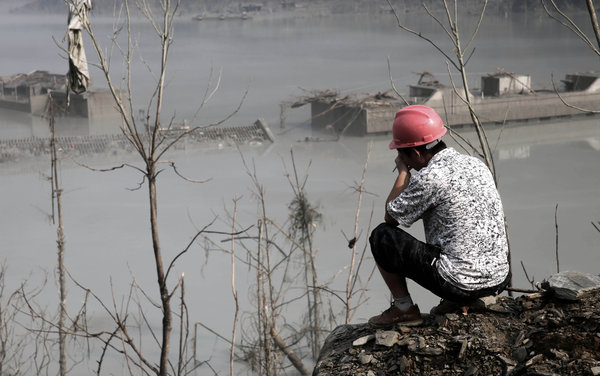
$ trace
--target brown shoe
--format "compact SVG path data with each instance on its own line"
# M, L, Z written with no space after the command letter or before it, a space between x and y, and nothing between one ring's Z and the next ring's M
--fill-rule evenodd
M417 305L413 305L406 311L402 311L394 305L392 303L392 306L379 315L370 318L368 322L370 325L376 328L390 328L397 324L401 326L415 326L419 325L423 322L420 311Z
M469 306L462 306L459 304L448 300L442 299L438 305L434 307L430 310L430 314L435 315L443 315L449 313L461 313L466 316L468 311Z

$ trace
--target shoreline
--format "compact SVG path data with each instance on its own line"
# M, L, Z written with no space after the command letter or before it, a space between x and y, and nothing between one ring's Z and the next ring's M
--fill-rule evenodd
M244 6L259 6L259 10L245 12L250 17L270 18L272 17L279 18L325 17L348 14L360 14L369 15L394 13L386 3L374 3L368 0L329 0L313 1L305 0L284 2L271 0L267 0L253 4L246 3L243 7L242 3L231 1L216 1L203 6L186 2L180 5L179 17L187 17L191 18L202 13L209 15L242 15ZM59 5L47 5L40 0L29 1L23 5L23 1L10 0L0 3L0 12L14 14L65 14L69 11L64 4ZM542 14L547 16L544 10L539 7L531 7L527 5L523 5L522 0L500 0L492 4L488 5L486 9L486 15L507 17L513 14L529 13L533 15ZM399 15L416 12L424 12L423 5L419 0L414 2L397 0L392 2L395 10ZM461 4L459 13L467 15L477 15L481 9L481 3L477 0L471 0ZM111 16L114 10L113 5L95 2L91 13L100 16ZM583 5L579 7L572 5L566 7L562 10L571 14L583 13L587 14L587 8ZM444 9L440 7L436 8L429 4L428 9L435 14L440 12L445 14Z

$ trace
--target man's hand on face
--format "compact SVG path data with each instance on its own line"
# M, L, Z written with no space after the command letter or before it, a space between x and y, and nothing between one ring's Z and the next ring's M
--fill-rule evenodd
M408 173L410 169L410 166L408 166L401 156L402 155L398 154L395 160L396 167L398 171L399 175L403 171Z

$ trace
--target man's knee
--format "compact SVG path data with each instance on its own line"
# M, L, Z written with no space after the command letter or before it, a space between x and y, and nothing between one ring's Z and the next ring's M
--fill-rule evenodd
M371 252L374 253L378 249L379 249L382 243L383 239L388 238L389 231L395 227L385 222L380 224L374 229L372 231L369 238L369 242L371 246Z
M369 240L371 248L371 252L375 260L378 265L390 265L390 263L398 258L398 245L396 241L396 232L399 230L394 226L385 222L380 224L374 229L372 231Z

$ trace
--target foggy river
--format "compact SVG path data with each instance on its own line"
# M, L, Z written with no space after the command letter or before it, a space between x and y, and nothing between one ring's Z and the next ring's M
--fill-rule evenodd
M227 215L233 210L233 200L239 198L237 221L244 227L255 225L258 211L251 180L241 159L254 166L265 191L268 215L284 224L293 192L284 174L291 169L291 148L300 176L308 169L306 193L323 215L315 236L321 282L332 280L335 287L344 286L349 256L346 237L353 233L357 199L355 189L369 155L357 245L364 248L372 212L371 229L383 218L383 203L394 180L394 152L387 149L389 135L360 138L345 137L335 142L304 142L310 136L308 108L290 110L284 130L279 127L280 102L294 100L313 90L337 89L343 94L389 90L388 56L395 84L402 91L419 77L414 72L430 71L447 84L446 65L433 47L398 30L391 15L372 17L348 15L299 19L258 18L246 21L196 22L184 16L177 25L170 59L165 118L173 116L179 121L192 119L212 69L223 72L219 92L200 114L196 124L205 124L228 115L249 90L241 110L225 125L248 124L263 117L276 135L276 143L252 146L179 150L169 157L178 163L178 170L192 179L211 179L204 184L187 183L168 170L161 174L158 182L160 233L166 258L170 259L185 247L197 230L215 218L214 231L230 231ZM522 261L530 278L540 281L556 271L556 243L555 210L557 206L560 268L598 274L600 233L590 223L600 221L600 116L586 116L557 121L516 123L503 128L490 127L488 135L494 148L501 193L508 221L515 287L530 288L521 267ZM64 160L60 174L63 190L67 266L74 277L109 301L112 285L117 296L126 294L132 277L155 294L145 189L135 190L142 178L131 168L107 173L94 172ZM529 19L517 16L484 21L469 68L475 88L481 75L498 69L531 75L534 88L549 88L552 73L557 81L569 73L597 69L599 61L573 35L545 17ZM7 283L11 289L27 278L35 285L47 272L51 282L41 300L56 304L53 273L56 262L56 226L51 224L47 215L51 210L47 163L0 164L2 213L2 259L7 263ZM66 73L67 65L51 37L61 40L65 32L66 16L42 15L32 16L0 14L0 76L39 70ZM174 268L173 275L185 274L191 322L201 322L229 337L233 313L229 255L207 251L201 241ZM371 282L368 301L352 320L359 324L388 306L388 294L378 275ZM204 359L212 356L213 365L223 370L228 369L226 347L207 331L199 341ZM28 125L11 111L0 112L1 138L30 137ZM142 108L154 81L137 58L134 73L136 104ZM137 23L143 56L153 67L157 62L156 38L143 23ZM237 265L244 311L249 311L251 276L243 265ZM439 299L411 284L412 296L426 313ZM431 21L407 16L408 25L433 35L440 40L444 38ZM108 168L123 161L118 158L93 156L81 161L96 168ZM110 19L99 19L96 33L106 38L110 30ZM71 284L69 307L78 307L81 292ZM91 67L94 87L106 87L100 74ZM95 61L90 42L85 40L88 59ZM374 265L371 258L365 261L365 277ZM100 327L105 320L100 312L92 313ZM419 222L410 231L422 238ZM468 128L458 132L474 140ZM227 238L214 236L215 243Z

